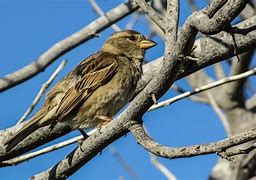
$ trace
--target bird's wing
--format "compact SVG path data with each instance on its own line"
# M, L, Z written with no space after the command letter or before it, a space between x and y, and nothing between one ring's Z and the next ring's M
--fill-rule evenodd
M118 64L114 57L115 56L111 56L102 54L98 55L94 54L96 55L91 56L88 60L82 62L70 73L76 74L77 78L79 79L77 83L66 91L64 95L59 104L59 106L56 112L57 120L58 121L62 120L64 116L65 116L80 105L92 94L94 90L108 82L113 76L116 72L116 67L117 69Z

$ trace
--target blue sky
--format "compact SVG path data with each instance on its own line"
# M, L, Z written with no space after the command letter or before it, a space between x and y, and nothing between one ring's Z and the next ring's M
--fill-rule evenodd
M55 43L70 35L85 26L98 17L93 11L87 1L77 0L25 0L21 1L15 0L0 0L0 21L1 25L0 32L0 75L1 77L16 70L33 61L41 54ZM162 144L170 146L182 146L209 142L221 139L226 137L222 125L213 111L207 105L196 104L186 100L182 100L170 106L145 114L143 118L148 131L155 140ZM58 65L62 59L67 59L68 63L55 81L54 84L82 60L99 49L104 41L112 32L113 32L110 28L101 33L100 37L89 41L68 53L62 57L43 72L34 78L1 94L0 97L0 128L3 129L15 124L31 103L39 90L42 83L46 81ZM129 175L124 170L110 152L108 147L115 147L123 158L134 170L140 179L166 179L150 162L149 155L136 141L129 133L125 138L120 139L104 149L101 155L96 157L77 172L69 179L118 179L121 175L126 179L130 179ZM207 179L210 172L217 159L217 155L205 155L203 156L171 160L160 158L158 159L167 166L178 179ZM44 170L55 164L70 152L77 145L75 144L45 155L32 159L17 166L2 168L0 169L1 179L27 179L31 176ZM156 37L154 40L158 42L158 46L149 51L146 57L149 61L154 59L162 55L164 48L163 42ZM147 35L149 31L146 20L140 19L134 28L135 29ZM112 1L108 0L104 1L99 1L105 11L117 6L121 1L117 0ZM181 1L181 23L183 23L190 11L185 1ZM74 132L68 135L48 144L52 144L74 136L79 132ZM176 83L186 89L190 89L183 79ZM161 99L165 99L175 95L175 92L169 92ZM129 17L118 23L123 28ZM41 102L36 108L40 108Z

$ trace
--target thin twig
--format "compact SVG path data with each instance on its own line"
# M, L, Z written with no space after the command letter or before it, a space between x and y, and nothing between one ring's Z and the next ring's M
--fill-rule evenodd
M190 7L192 13L196 11L197 11L198 8L197 7L196 2L195 4L194 0L188 0Z
M73 144L77 142L82 140L84 137L81 135L75 137L59 143L53 145L39 150L34 152L28 153L24 155L19 156L5 161L0 162L0 167L8 166L12 165L16 165L20 163L36 157L40 155L47 154L45 153L51 152L56 150L67 146L71 144ZM90 136L91 135L98 130L96 129L94 129L90 131L86 134Z
M221 110L213 96L209 91L207 94L210 104L211 105L213 109L216 113L220 119L225 129L226 133L230 135L230 129L229 124L225 115Z
M133 14L131 18L125 26L125 29L132 29L134 25L135 25L138 20L140 16L140 14L138 13L134 13L136 14Z
M236 75L228 77L222 79L209 84L203 86L195 89L194 91L188 91L186 92L169 99L158 103L157 105L152 105L148 111L150 111L166 106L168 106L173 103L180 100L193 95L196 94L200 93L207 90L217 87L224 84L239 80L245 78L249 77L256 74L256 67L252 69L243 73Z
M166 168L159 160L158 162L157 156L151 153L149 153L150 155L150 159L152 164L161 172L169 179L167 180L176 180L176 177L167 169L169 168Z
M213 64L215 65L213 66L215 74L218 80L221 79L222 79L226 77L226 75L223 68L221 61L220 63Z
M89 2L96 13L100 16L104 16L105 14L103 10L99 7L95 0L89 0ZM115 31L121 31L122 29L115 24L114 24L110 26L112 27L111 28Z
M46 82L43 84L36 97L29 108L26 111L17 123L18 124L22 123L29 115L33 110L34 108L37 104L47 89L57 76L62 69L63 69L67 62L66 60L63 60L57 68Z
M158 161L157 157L153 154L149 152L150 158L151 163L161 172L170 180L176 180L176 177L165 167L162 163ZM146 133L148 134L148 132L145 126L143 125L145 124L142 125Z
M206 98L194 95L195 96L190 96L188 97L191 101L203 103L208 103L208 99ZM172 90L180 94L183 93L187 92L181 87L174 84L169 88Z
M149 15L149 17L153 20L151 21L155 22L162 31L165 32L166 28L166 27L163 17L157 12L148 4L147 3L145 0L135 0L135 1L141 8L145 13Z
M113 147L109 148L109 149L113 156L123 168L129 175L131 178L132 179L134 180L139 179L137 175L133 169L122 157L115 147Z

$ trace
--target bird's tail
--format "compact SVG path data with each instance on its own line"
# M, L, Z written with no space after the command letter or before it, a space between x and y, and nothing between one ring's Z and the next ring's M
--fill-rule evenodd
M29 122L25 124L24 127L21 128L18 132L5 142L6 150L7 151L11 150L12 149L20 142L33 132L38 128L39 128L39 126L37 122L33 121L27 121Z

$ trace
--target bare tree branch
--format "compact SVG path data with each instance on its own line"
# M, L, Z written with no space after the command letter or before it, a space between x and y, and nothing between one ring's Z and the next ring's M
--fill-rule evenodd
M256 74L256 67L252 69L243 73L236 75L228 77L225 78L214 82L203 86L195 89L194 91L188 91L178 95L174 97L158 103L154 105L152 105L148 111L150 111L166 106L168 106L175 102L185 98L202 92L208 90L222 85L228 83L243 79L244 78L246 78Z
M253 179L255 179L255 173L256 161L255 157L256 155L256 151L255 149L243 160L245 161L240 162L238 166L236 167L235 172L233 175L234 178L239 179L248 179L250 177L254 177L249 179L255 180Z
M100 16L104 16L105 14L102 10L98 5L95 0L89 0L89 2L96 13ZM120 28L115 24L114 24L110 26L112 27L111 28L115 31L119 31L122 29Z
M221 88L215 90L214 94L218 100L218 105L222 106L224 111L227 118L228 124L230 131L229 136L243 132L244 132L252 128L256 127L255 120L255 109L246 106L248 96L246 96L247 89L251 91L249 79L244 79L226 85ZM248 155L244 155L236 156L235 163L226 161L225 159L220 159L214 167L210 177L211 180L218 179L233 179L246 180L251 178L256 175L255 166L256 161L252 160L246 161L247 157L254 157L250 159L255 159L255 152ZM233 75L241 73L249 69L251 58L252 56L251 49L244 54L239 55L240 62L236 62L239 60L234 56L231 61L230 74ZM250 1L239 15L241 20L249 18L255 15L255 11L252 0ZM251 145L254 141L246 143L239 147L243 149ZM236 41L235 37L233 41Z
M177 39L178 32L179 16L179 0L167 0L167 11L165 21L166 25L165 40L165 46L166 44L165 50L165 54L170 53L171 53L171 47L172 49L174 45L175 46Z
M140 14L138 13L134 13L136 14L133 14L131 18L127 23L125 26L125 29L132 29L134 25L135 25L138 20L140 16Z
M226 76L226 74L225 73L222 65L221 62L219 63L214 64L214 67L213 65L216 77L218 80L221 79L225 78Z
M192 52L196 57L200 59L199 61L190 61L190 68L183 72L182 75L179 75L178 78L179 79L188 75L200 69L220 61L231 57L234 55L233 48L233 41L230 35L224 32L222 32L216 35L204 37L199 39L195 41L196 49ZM238 46L238 52L242 53L250 49L254 49L256 42L256 26L253 24L256 24L256 16L252 16L254 17L248 19L243 22L235 26L241 30L241 32L235 32L235 36ZM141 79L138 85L137 92L141 91L145 85L153 78L155 74L159 73L159 68L161 64L162 57L156 60L145 65L149 68L144 69L144 75ZM246 31L246 36L240 33Z
M34 152L28 153L24 155L19 156L5 161L0 162L0 167L11 166L16 165L25 161L27 161L38 156L54 151L67 146L78 142L82 140L83 140L84 137L81 135L80 135L62 142L58 143L53 145L39 150ZM87 133L85 133L89 136L96 132L96 129L94 129Z
M166 27L163 17L157 12L148 4L147 3L145 0L135 0L135 1L145 13L149 15L149 16L153 21L154 22L155 22L162 31L165 32Z
M176 177L165 167L162 163L158 161L157 156L153 155L155 154L149 153L150 155L150 159L152 164L161 172L169 179L167 180L176 180Z
M215 99L211 93L209 92L207 92L207 95L209 99L210 104L218 116L222 123L227 134L230 134L230 128L228 122L228 121L225 115L220 108L217 103Z
M190 157L204 154L219 153L221 152L226 154L226 156L233 156L235 155L244 153L239 149L235 151L231 152L225 151L228 149L237 145L256 139L256 130L254 129L251 130L241 134L228 138L217 142L206 144L197 145L184 147L168 147L160 145L150 138L140 123L137 124L133 124L130 128L131 133L134 135L139 144L145 148L148 151L158 156L171 159L175 158Z
M230 23L244 8L248 2L248 0L235 1L221 0L214 0L216 1L211 1L210 5L206 8L201 11L196 12L193 14L199 15L197 16L201 18L191 18L191 25L197 29L199 31L204 34L215 34L223 30L228 28ZM223 14L227 13L228 11L229 16L223 16Z
M81 135L80 135L62 142L58 143L48 147L41 149L37 151L25 154L8 160L0 162L0 167L11 166L13 166L36 157L50 152L55 151L61 148L68 146L68 145L76 143L82 140L83 140L84 137ZM96 129L94 129L86 133L89 136L96 132Z
M126 163L128 162L125 162L125 161L119 153L116 148L112 147L111 146L110 151L114 157L119 163L128 174L131 178L132 179L134 180L139 179L137 175L131 166Z
M206 98L198 96L192 95L194 96L190 96L188 97L191 101L203 103L208 103L209 100ZM186 89L180 88L182 87L177 86L174 84L173 84L170 89L179 93L180 94L187 92L184 90Z
M60 162L55 165L48 170L32 177L32 179L39 179L44 178L48 179L49 178L62 179L71 175L75 172L86 163L99 153L101 152L101 150L111 143L117 139L121 137L128 132L128 131L119 120L114 120L107 125L102 128L100 134L98 131L96 132L92 135L87 138L80 146L80 147L75 149L67 156Z

